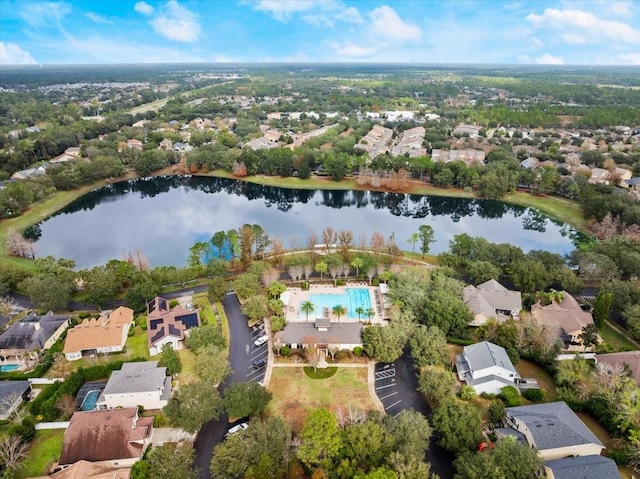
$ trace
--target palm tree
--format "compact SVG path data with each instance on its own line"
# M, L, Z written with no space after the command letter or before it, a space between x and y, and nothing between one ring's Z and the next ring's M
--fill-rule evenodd
M551 288L547 294L548 299L552 302L551 303L557 302L558 304L562 302L564 298L564 294L562 291L558 291L552 288Z
M364 267L364 262L362 258L360 257L355 257L351 262L351 267L353 267L356 271L356 278L358 277L360 268Z
M358 315L358 320L360 323L361 315L365 313L365 311L363 307L359 306L360 307L357 307L355 311Z
M369 322L371 322L371 320L375 314L375 312L373 308L369 308L366 310L366 314L369 319Z
M315 306L311 301L307 300L307 301L302 302L300 306L300 310L306 314L306 320L308 323L308 318L309 314L315 311Z
M338 323L339 321L339 320L342 315L346 315L347 311L347 310L344 306L340 305L336 305L332 308L333 314L337 317Z
M321 275L322 280L324 273L325 275L328 271L328 266L326 262L324 261L319 261L315 266L315 271Z

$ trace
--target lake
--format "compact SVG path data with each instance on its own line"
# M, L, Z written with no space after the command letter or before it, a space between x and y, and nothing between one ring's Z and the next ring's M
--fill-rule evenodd
M375 230L388 237L393 234L400 249L412 250L408 239L423 223L434 227L436 241L431 245L431 252L436 254L447 250L449 241L457 234L465 233L486 238L490 242L514 244L526 251L538 249L566 255L574 249L574 240L581 236L572 227L550 219L535 209L509 205L503 202L380 192L286 189L253 184L241 181L210 177L170 176L132 180L102 187L83 196L49 218L31 227L24 235L37 240L36 255L40 257L51 255L75 260L78 269L106 263L109 259L124 259L128 253L142 252L153 267L164 265L185 266L189 253L189 247L197 241L208 241L216 231L236 229L247 223L261 225L271 237L279 236L287 247L303 247L310 231L314 230L319 237L325 227L352 230L356 245L363 234L369 239Z

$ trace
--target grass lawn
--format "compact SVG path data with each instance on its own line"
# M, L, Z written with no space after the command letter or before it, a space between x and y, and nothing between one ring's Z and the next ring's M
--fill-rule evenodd
M600 334L605 343L610 344L613 348L614 352L625 351L631 351L639 348L631 342L626 336L613 329L609 322L605 321L599 329Z
M203 324L216 325L217 323L217 319L215 315L206 293L195 295L193 297L194 303L198 306L200 314L201 319Z
M198 378L195 372L195 368L196 360L195 354L191 351L185 348L176 351L182 363L182 371L178 374L177 378L181 386L197 380Z
M321 408L334 411L342 407L353 406L361 410L374 410L375 406L369 394L367 382L368 368L339 368L335 375L327 379L312 379L308 378L302 368L290 368L274 367L268 389L273 394L273 398L268 407L268 414L273 415L279 415L285 418L295 432L299 432L308 412L314 409Z
M515 364L516 369L522 378L535 378L538 382L540 386L545 392L544 402L549 402L558 401L557 397L556 386L552 376L540 366L533 362L525 359L520 359L516 365ZM530 402L522 397L522 404L531 404Z
M53 430L45 430L37 431L28 451L28 456L24 462L22 467L17 474L18 479L23 478L46 475L48 471L48 467L59 458L62 448L65 429L55 429Z

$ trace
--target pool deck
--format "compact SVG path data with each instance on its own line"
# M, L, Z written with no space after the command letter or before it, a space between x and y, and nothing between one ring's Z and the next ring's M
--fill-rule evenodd
M341 286L335 286L330 283L311 284L309 290L303 290L300 288L288 288L289 298L288 304L285 304L285 315L287 322L306 322L306 314L299 312L300 304L309 299L310 294L346 294L346 288L352 288L367 289L369 292L371 305L376 314L371 319L371 324L382 324L386 323L387 313L382 296L378 287L370 286L362 281ZM313 321L318 317L322 317L323 311L317 310L309 314L309 321ZM339 322L343 323L356 322L359 320L341 316ZM329 317L331 322L338 322L338 319L330 308ZM367 315L362 315L361 322L369 321ZM353 314L350 310L348 314Z

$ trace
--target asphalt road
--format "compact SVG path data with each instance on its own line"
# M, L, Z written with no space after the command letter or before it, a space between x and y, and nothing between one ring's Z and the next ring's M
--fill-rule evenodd
M420 412L430 419L432 412L429 406L421 394L417 391L418 385L418 379L411 359L406 353L391 365L377 364L375 376L376 380L376 394L383 404L387 414L395 416L405 409L412 409ZM454 474L452 464L453 457L445 450L437 444L438 436L434 433L431 439L430 447L427 453L427 460L431 465L431 469L442 479L453 479Z
M267 344L257 348L252 343L262 333L259 328L248 328L247 319L242 313L239 301L235 294L226 294L223 300L224 309L229 322L230 334L230 350L229 359L233 373L218 387L221 393L231 384L235 382L260 381L264 378L265 368L255 371L252 366L253 360L267 356ZM195 455L194 465L201 470L201 479L210 479L209 466L215 445L222 441L229 428L242 420L229 424L227 415L223 415L218 421L209 421L201 428L194 443Z

